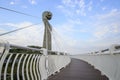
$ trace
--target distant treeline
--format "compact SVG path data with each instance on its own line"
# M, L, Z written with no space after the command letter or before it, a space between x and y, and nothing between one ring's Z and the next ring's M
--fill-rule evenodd
M32 46L28 46L26 47L31 48L33 49L29 49L17 48L15 47L10 49L10 53L24 53L33 54L31 53L36 54L42 54L42 52L37 50L31 50L34 49L41 49L43 47L38 46L30 45ZM48 52L49 55L57 55L57 52ZM62 53L60 53L60 55L65 55Z
M28 49L16 48L11 48L10 51L10 53L31 53L29 54L33 53L36 54L34 53L38 54L42 54L40 51ZM41 47L37 46L26 46L30 48L41 49Z

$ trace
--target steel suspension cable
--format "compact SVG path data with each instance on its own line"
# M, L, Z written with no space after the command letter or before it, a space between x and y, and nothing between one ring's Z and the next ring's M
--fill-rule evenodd
M39 23L35 24L34 24L27 26L20 28L7 32L0 34L0 36L1 36L12 33L23 29L31 27L37 25L41 24Z
M56 37L55 37L53 32L51 31L49 27L47 27L49 31L53 36L53 38L56 44L57 47L58 45L58 49L61 50L61 49L57 41ZM50 26L51 26L51 25L50 24Z
M13 12L24 15L36 18L40 18L39 19L41 18L30 14L25 13L14 10L3 7L0 7L0 9L1 9Z
M62 48L64 50L63 46L64 44L63 39L58 33L55 29L54 27L53 29L53 34L59 37L58 42L61 46L61 50ZM56 40L57 40L57 39L56 38Z

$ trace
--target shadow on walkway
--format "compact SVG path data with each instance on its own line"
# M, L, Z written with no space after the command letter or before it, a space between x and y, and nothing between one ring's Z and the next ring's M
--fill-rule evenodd
M65 68L60 71L60 73L58 73L55 75L49 77L48 80L110 80L105 76L101 75L101 72L99 70L95 69L93 69L95 68L86 62L78 59L75 59L73 58L70 64Z

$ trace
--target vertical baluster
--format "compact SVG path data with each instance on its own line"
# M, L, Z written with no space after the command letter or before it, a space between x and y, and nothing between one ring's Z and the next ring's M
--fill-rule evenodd
M19 70L22 58L23 58L24 54L22 54L18 63L17 70L17 80L20 80L19 75L20 71Z
M1 80L1 78L2 68L5 60L9 52L9 47L10 47L8 42L6 43L3 42L4 48L5 51L3 53L0 59L0 80Z
M33 64L33 71L35 79L35 80L39 80L37 78L36 69L36 65L37 61L36 63L37 56L36 54Z
M39 76L38 74L39 77L39 80L41 80L41 76L40 69L40 61L41 55L39 55L38 58L38 64L37 62L38 66L37 64Z
M11 74L11 80L13 80L13 76L16 77L12 74L15 74L13 73L14 71L14 67L16 60L19 55L20 54L16 54L15 58L12 65Z
M30 73L32 80L34 80L33 69L32 70L33 66L33 61L35 57L35 55L33 55L30 63Z
M36 60L36 64L35 68L37 79L39 80L39 77L38 66L39 55L37 55Z
M24 74L25 68L24 67L26 63L25 63L28 56L28 54L26 54L26 55L23 62L22 69L22 76L23 80L25 80L25 75L24 77L25 72Z
M5 67L4 76L4 80L6 80L6 77L8 65L13 54L11 54L8 59Z
M30 61L30 60L32 56L33 55L30 55L27 61L26 70L27 76L27 80L31 80L30 79L28 71L29 73L28 68Z

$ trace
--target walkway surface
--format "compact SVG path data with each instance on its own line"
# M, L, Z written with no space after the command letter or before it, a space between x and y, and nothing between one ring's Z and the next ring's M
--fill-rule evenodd
M55 75L49 77L48 80L109 80L106 76L102 76L100 71L95 69L93 69L95 68L86 62L78 59L72 59L71 63L69 64L71 65L69 65L65 68L60 71L60 73L58 73Z

